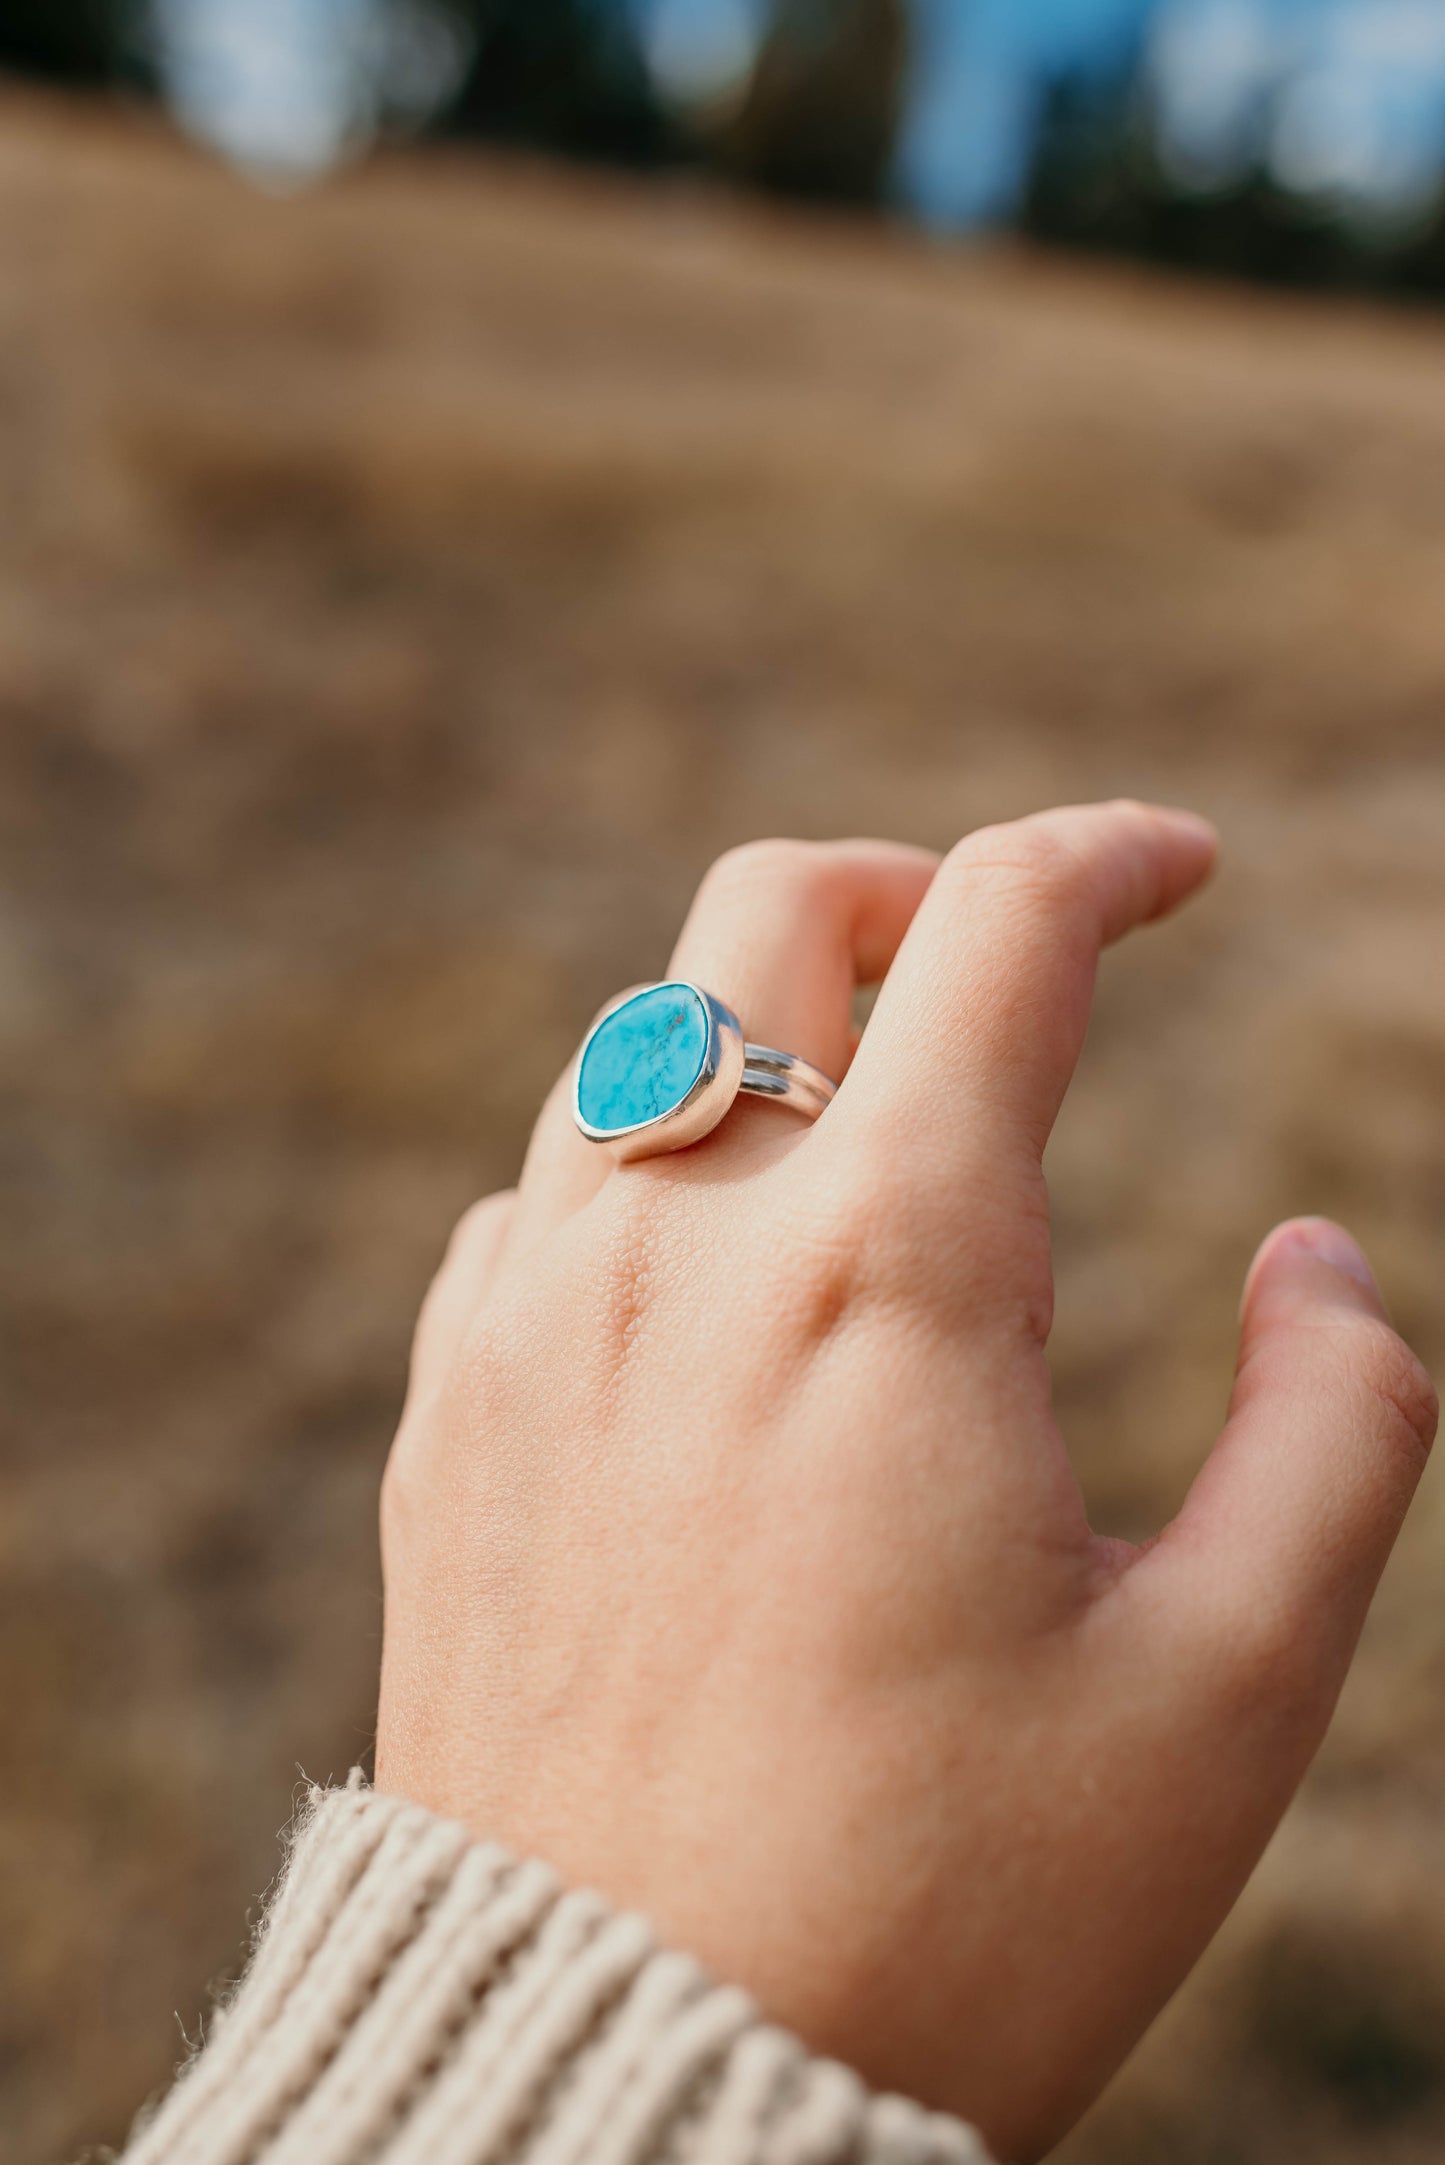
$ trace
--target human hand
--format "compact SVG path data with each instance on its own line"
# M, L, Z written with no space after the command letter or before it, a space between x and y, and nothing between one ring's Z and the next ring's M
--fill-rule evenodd
M749 1032L847 1078L815 1127L746 1098L695 1148L618 1168L575 1132L566 1077L544 1109L516 1196L494 1197L464 1218L419 1324L411 1388L382 1498L387 1607L376 1780L650 1914L662 1934L753 1992L768 2014L878 2083L972 2118L1005 2156L1033 2156L1073 2122L1185 1974L1233 1902L1318 1744L1435 1427L1435 1398L1346 1235L1316 1220L1280 1228L1263 1246L1245 1288L1240 1365L1227 1425L1177 1521L1142 1551L1092 1535L1049 1403L1051 1268L1042 1150L1082 1045L1100 945L1178 905L1210 872L1214 838L1188 816L1124 804L1061 811L971 835L944 860L880 843L760 844L725 857L703 882L670 971L734 1007ZM885 981L851 1067L854 984Z

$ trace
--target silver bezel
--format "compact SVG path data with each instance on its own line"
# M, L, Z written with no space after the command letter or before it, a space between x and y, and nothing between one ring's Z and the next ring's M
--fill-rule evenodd
M621 1162L684 1148L702 1139L724 1118L738 1094L746 1059L741 1024L733 1012L698 985L685 980L670 979L634 987L610 1003L596 1018L576 1057L572 1091L574 1123L585 1138L607 1149ZM618 1011L643 995L672 988L692 994L701 1003L709 1030L701 1071L685 1098L667 1112L627 1129L596 1129L582 1115L579 1099L582 1063L595 1034Z

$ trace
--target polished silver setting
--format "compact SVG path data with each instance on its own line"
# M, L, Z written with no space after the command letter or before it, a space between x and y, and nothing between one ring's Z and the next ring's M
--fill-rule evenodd
M786 1052L746 1042L736 1014L703 988L684 980L665 980L632 988L608 1004L597 1017L581 1047L574 1067L573 1118L582 1135L625 1162L682 1149L704 1138L723 1120L740 1094L754 1095L794 1110L810 1121L816 1119L836 1093L836 1084L814 1065ZM707 1020L708 1036L701 1071L685 1098L667 1112L631 1127L598 1129L585 1120L580 1103L581 1066L594 1035L618 1010L645 993L673 986L697 996Z

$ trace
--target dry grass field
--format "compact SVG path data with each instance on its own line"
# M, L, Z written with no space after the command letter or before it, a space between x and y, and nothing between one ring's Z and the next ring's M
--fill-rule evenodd
M950 253L879 231L435 153L390 158L299 201L263 200L140 121L10 94L0 101L0 1419L0 2152L8 2165L60 2165L87 2143L117 2142L236 1954L299 1772L339 1775L367 1746L379 1632L372 1512L416 1302L454 1214L515 1170L533 1104L602 996L659 968L691 884L718 848L752 833L882 831L943 844L979 820L1122 789L1193 803L1224 827L1224 873L1193 914L1109 959L1090 1050L1052 1153L1060 1292L1055 1358L1061 1413L1098 1521L1137 1532L1172 1510L1222 1412L1240 1279L1258 1234L1296 1208L1340 1213L1368 1241L1406 1331L1445 1363L1445 322L1183 287L1002 252ZM1067 2153L1071 2165L1439 2165L1445 2121L1445 1466L1428 1480L1319 1767L1219 1946Z

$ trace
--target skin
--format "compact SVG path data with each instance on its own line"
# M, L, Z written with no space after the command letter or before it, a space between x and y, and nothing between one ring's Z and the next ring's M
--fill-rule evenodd
M974 2120L1003 2157L1034 2158L1073 2124L1198 1957L1238 1894L1317 1747L1435 1430L1436 1399L1347 1234L1319 1219L1276 1228L1250 1270L1229 1420L1177 1520L1142 1550L1093 1535L1052 1413L1045 1353L1053 1296L1042 1150L1081 1049L1100 947L1181 903L1211 872L1216 841L1193 816L1125 803L1063 810L970 835L944 859L886 843L757 843L721 859L698 892L670 969L717 992L749 1029L845 1078L817 1126L745 1100L694 1149L619 1168L572 1129L566 1077L543 1109L517 1194L490 1198L462 1220L420 1321L410 1393L383 1490L386 1623L376 1780L636 1907L805 2039L883 2085ZM855 985L883 981L857 1053L849 1015Z

